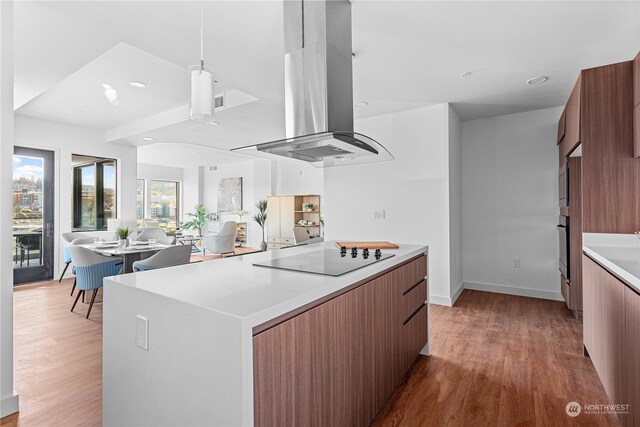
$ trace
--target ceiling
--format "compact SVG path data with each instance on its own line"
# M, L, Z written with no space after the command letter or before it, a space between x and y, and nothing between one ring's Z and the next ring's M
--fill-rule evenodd
M225 150L284 137L284 94L282 2L268 1L127 1L15 2L15 105L19 114L104 129L107 141L141 146L151 143L143 138L154 138L153 145L186 143ZM356 119L450 101L463 120L564 105L580 69L631 59L640 48L640 2L591 1L583 2L482 2L380 1L352 0L354 67L354 101L368 101L368 107L355 109ZM229 90L243 100L215 114L219 127L186 120L188 67L199 62L199 17L201 5L205 12L205 62L214 69L219 91ZM100 84L107 83L118 89L120 104L117 108L107 102ZM549 81L539 86L526 85L527 78L548 74ZM146 82L145 90L127 86L131 80Z

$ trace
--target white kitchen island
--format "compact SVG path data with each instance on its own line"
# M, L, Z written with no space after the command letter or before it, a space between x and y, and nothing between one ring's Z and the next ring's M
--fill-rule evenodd
M373 388L377 389L375 402L365 402L357 415L342 414L340 420L368 420L389 396L419 352L428 354L427 319L427 246L401 245L399 249L382 251L396 256L338 277L319 275L254 266L253 263L326 249L338 250L332 241L317 244L107 278L104 289L103 422L105 426L193 425L222 426L282 424L283 419L297 425L304 421L287 413L301 401L314 396L305 396L305 384L317 388L313 375L328 376L315 370L329 367L344 368L347 375L359 375L361 384L346 384L362 394ZM344 359L367 361L348 368L331 357L322 359L318 350L328 348L333 355L350 350L322 341L325 336L344 338L347 343L360 342ZM316 399L318 407L310 408L314 415L307 422L319 424L334 416L333 401L325 405ZM305 335L307 346L302 349L300 337L286 335L288 330L302 331L297 321L304 322L311 333ZM368 363L372 364L364 374L355 370ZM255 384L258 401L254 402L254 377L260 384ZM383 372L383 376L367 377L370 372ZM337 380L326 387L342 387ZM258 395L258 385L269 393ZM278 392L288 395L288 399L279 399ZM340 327L328 330L339 319ZM147 343L143 322L148 324ZM281 409L269 400L278 399ZM353 310L348 304L350 300L357 304ZM350 326L355 335L345 335ZM273 342L271 334L284 341ZM305 360L315 365L307 370ZM379 334L383 344L375 344ZM335 319L325 313L335 313Z

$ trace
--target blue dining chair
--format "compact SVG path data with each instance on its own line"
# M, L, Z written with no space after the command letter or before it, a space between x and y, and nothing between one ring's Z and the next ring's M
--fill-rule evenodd
M61 233L61 238L65 244L64 249L63 261L65 265L59 279L59 284L64 276L72 260L71 257L71 253L68 246L75 245L89 244L94 241L94 237L86 233L72 232ZM74 281L70 295L73 296L76 286L76 278L74 278Z
M98 254L85 247L73 245L69 246L76 276L76 287L79 291L70 312L72 312L81 296L84 298L85 291L93 290L93 292L86 318L88 319L99 288L103 287L103 278L116 275L121 271L123 262L120 258L115 258Z

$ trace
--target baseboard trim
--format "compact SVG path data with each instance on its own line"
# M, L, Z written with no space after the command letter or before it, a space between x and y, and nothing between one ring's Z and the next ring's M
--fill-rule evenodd
M428 356L430 355L429 348L429 343L427 342L422 349L419 354L423 355Z
M522 288L510 286L475 282L464 282L464 288L466 289L482 291L505 294L528 297L559 301L564 301L561 292L548 291L526 288Z
M456 289L453 293L451 299L451 306L455 305L456 302L459 297L465 288L465 286L464 282L460 282Z
M432 304L447 306L451 306L451 298L435 295L431 294L430 296L429 294L429 303Z
M0 400L0 418L16 413L19 409L19 395L14 391L13 396L7 397Z

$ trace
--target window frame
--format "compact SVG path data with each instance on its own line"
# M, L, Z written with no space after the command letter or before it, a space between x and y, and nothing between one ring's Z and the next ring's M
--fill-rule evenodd
M115 218L118 218L118 160L111 158L100 158L100 160L90 161L83 163L79 163L72 166L72 227L73 231L81 232L88 231L103 231L107 230L108 226L105 216L104 202L105 198L104 177L104 165L114 163L114 208ZM91 166L95 167L95 201L96 209L95 220L95 228L81 228L82 198L82 169ZM86 157L95 157L74 154L71 156Z
M176 230L180 228L181 220L181 209L182 203L181 199L182 191L182 182L168 179L148 179L149 183L147 189L147 190L151 196L151 187L153 182L170 183L175 184L176 186ZM152 206L153 202L149 201L149 218L156 219L151 211Z
M147 180L144 178L137 178L136 187L136 219L140 225L140 221L147 217L146 204L147 206ZM142 216L141 218L137 218L137 202L138 191L137 184L142 181Z

